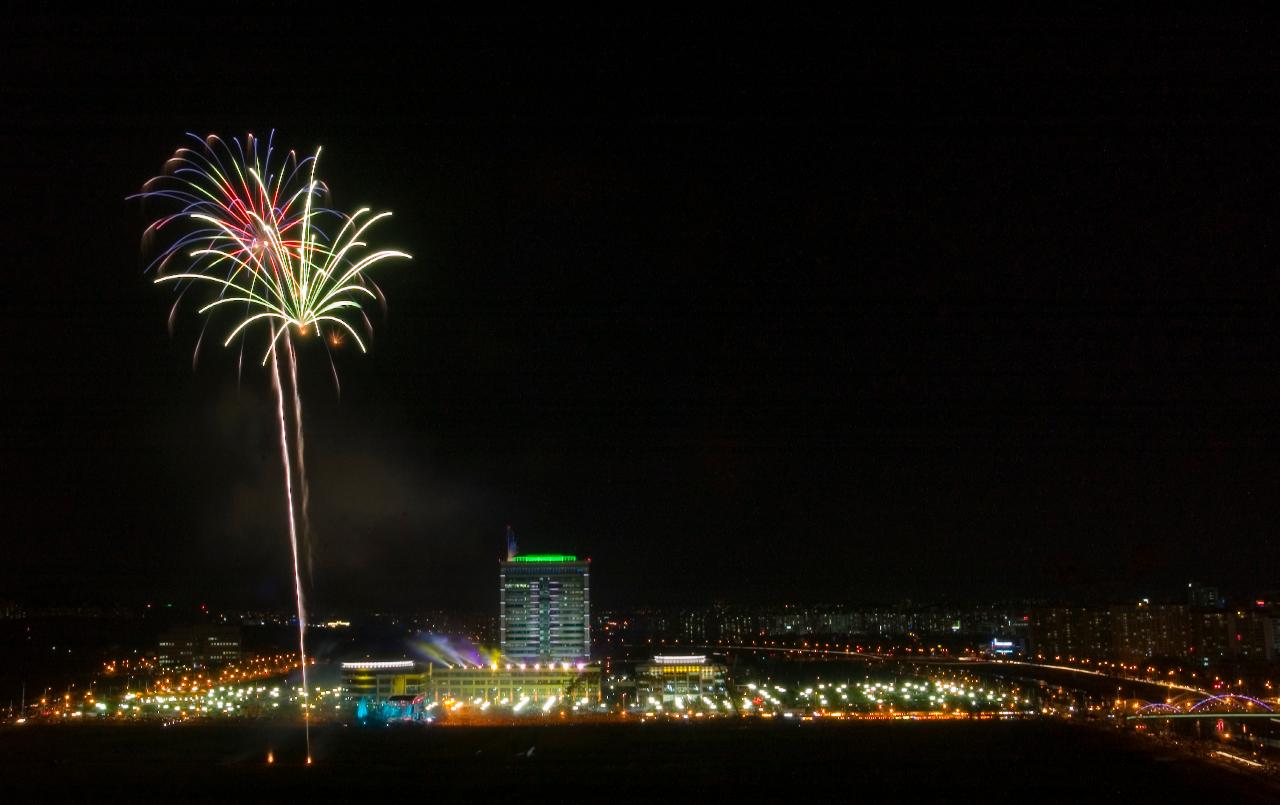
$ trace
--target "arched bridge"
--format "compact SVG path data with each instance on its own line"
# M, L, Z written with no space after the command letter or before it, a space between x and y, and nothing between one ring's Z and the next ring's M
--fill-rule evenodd
M1139 706L1127 719L1135 720L1250 718L1272 718L1280 720L1280 715L1276 711L1276 704L1241 694L1229 693L1218 695L1213 695L1197 700L1187 698L1180 701L1154 702Z

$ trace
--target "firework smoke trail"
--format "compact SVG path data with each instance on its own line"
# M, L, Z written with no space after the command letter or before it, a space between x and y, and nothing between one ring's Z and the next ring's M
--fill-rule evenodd
M305 613L297 521L300 513L310 578L312 565L301 404L293 329L304 335L312 327L325 345L339 346L347 333L363 353L367 347L347 315L357 315L367 334L372 329L361 302L366 297L384 305L382 293L366 275L373 266L388 259L411 257L399 250L366 251L365 232L390 212L374 214L364 207L349 215L313 203L329 191L315 176L320 150L300 160L292 151L278 164L272 165L274 131L267 141L265 157L260 156L259 141L251 133L244 141L194 137L201 148L179 148L166 164L164 173L146 182L134 198L178 204L179 210L154 220L143 233L144 248L166 228L184 221L175 238L146 268L157 272L156 283L173 283L180 294L168 318L171 330L178 305L192 287L206 287L213 297L197 311L205 318L195 354L214 315L239 311L222 346L228 347L239 338L238 378L248 334L266 328L268 338L261 365L269 363L276 394L298 620L307 751L310 764L309 707L305 646ZM284 374L277 352L283 340L293 400L294 436L301 506L294 503L294 473L284 397ZM320 223L332 219L337 232L331 238ZM165 273L173 260L186 264L179 273ZM329 355L336 387L338 373Z
M271 356L273 386L276 394L282 461L283 462L290 541L292 549L293 569L297 609L303 706L307 764L311 763L311 751L309 735L309 688L307 682L305 643L306 615L299 566L299 555L292 485L292 475L287 433L282 382L277 355L273 352Z
M302 418L302 407L298 382L297 361L296 355L291 339L286 339L292 387L295 422L295 442L301 498L300 512L302 523L303 543L306 549L307 568L309 581L314 585L314 580L312 539L309 515L309 485L305 469L304 454L305 445Z

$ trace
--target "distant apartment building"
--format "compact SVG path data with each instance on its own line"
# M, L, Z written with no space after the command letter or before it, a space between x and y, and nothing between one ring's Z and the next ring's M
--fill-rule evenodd
M1176 657L1185 655L1190 645L1190 623L1188 607L1180 605L1153 605L1144 601L1133 605L1117 605L1109 608L1112 649L1110 656L1123 661L1130 661L1153 657Z
M1191 644L1186 654L1205 665L1231 657L1232 648L1229 636L1232 626L1232 613L1222 610L1192 610L1190 617Z
M1265 619L1263 629L1264 653L1269 662L1280 660L1280 617L1270 616Z
M597 625L605 642L624 640L643 642L648 639L678 640L692 644L806 637L848 638L853 637L891 641L901 637L965 636L1019 638L1024 643L1028 626L1024 611L995 607L954 608L950 607L905 608L885 607L860 608L837 604L798 605L794 604L760 607L717 604L701 607L648 608L600 613Z
M1231 654L1236 658L1243 661L1266 661L1275 659L1274 654L1268 654L1268 631L1274 632L1274 618L1260 611L1251 609L1240 609L1233 612L1232 627L1228 634L1228 641L1231 645Z
M1085 658L1101 658L1110 656L1112 649L1112 634L1110 618L1108 611L1081 607L1056 607L1036 610L1031 614L1030 631L1031 650L1039 655L1052 659Z
M1269 662L1280 659L1280 624L1272 613L1261 608L1232 610L1195 607L1177 604L1150 604L1144 601L1131 605L1115 605L1105 608L1073 607L1053 607L1034 610L1031 615L1029 640L1031 653L1045 658L1106 659L1131 662L1152 658L1182 658L1204 666L1224 661Z
M700 608L682 609L678 614L678 628L680 636L685 640L691 642L700 642L708 639L709 613L706 609Z
M1199 583L1193 582L1187 584L1187 605L1194 608L1209 609L1222 609L1222 601L1217 588Z
M160 635L157 647L157 662L160 668L175 668L179 667L200 668L224 665L240 661L241 633L239 626L225 625L198 625L172 628Z
M746 608L717 605L713 610L712 615L714 622L714 627L722 639L735 640L744 640L757 637L762 634L754 612Z

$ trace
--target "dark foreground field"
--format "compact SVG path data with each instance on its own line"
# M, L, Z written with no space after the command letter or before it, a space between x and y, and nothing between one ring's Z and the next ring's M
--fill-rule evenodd
M300 731L253 725L95 726L18 727L0 731L0 788L7 802L67 797L140 801L208 799L353 799L380 794L474 802L495 799L573 802L604 797L612 801L689 795L750 797L826 793L866 801L971 801L980 797L994 800L1168 802L1190 801L1275 802L1276 791L1230 769L1158 751L1129 736L1046 722L861 723L825 724L580 725L576 726L377 728L326 726L313 731L315 765L303 768Z

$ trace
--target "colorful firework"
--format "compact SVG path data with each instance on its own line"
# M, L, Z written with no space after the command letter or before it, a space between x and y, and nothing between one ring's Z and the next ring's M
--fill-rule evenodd
M179 210L154 221L145 232L149 239L178 220L195 224L163 250L151 265L158 270L157 283L176 283L183 293L193 284L205 284L217 294L197 311L209 315L224 306L240 306L222 345L229 346L256 322L266 324L271 335L261 361L264 366L291 330L306 336L312 327L323 336L327 328L339 340L345 330L363 352L367 346L347 316L358 313L367 332L370 328L360 298L380 299L379 292L366 273L384 259L410 257L397 250L366 251L365 233L378 221L391 215L362 208L349 216L316 204L327 195L327 187L314 176L320 151L299 161L293 151L273 166L274 147L269 138L264 156L259 156L259 141L249 134L243 147L237 138L228 143L213 135L201 141L202 149L180 148L166 165L165 173L148 181L136 198L164 198L181 205ZM165 273L175 258L184 262L182 271ZM332 239L325 233L325 222L337 227Z
M162 200L178 208L147 226L143 245L166 230L178 232L147 269L156 271L156 283L174 283L180 294L169 314L170 327L182 300L192 288L210 292L198 312L206 318L192 355L198 356L207 326L221 312L230 314L223 347L238 343L241 370L246 341L252 332L265 331L261 365L271 364L272 385L276 398L297 611L308 763L310 759L308 693L305 644L306 619L299 556L298 519L309 549L308 492L303 455L302 414L294 339L315 332L326 349L342 345L347 333L363 353L368 348L359 331L372 332L362 301L383 299L366 272L382 261L410 256L397 250L370 250L364 239L371 226L391 213L373 213L365 207L348 216L322 205L328 188L315 177L320 150L300 160L292 150L275 163L274 131L262 154L254 135L228 142L214 135L198 139L200 148L181 147L166 164L162 174L148 181L134 198ZM293 450L284 399L292 396ZM281 370L279 355L282 348L289 370ZM295 504L295 477L302 502Z

